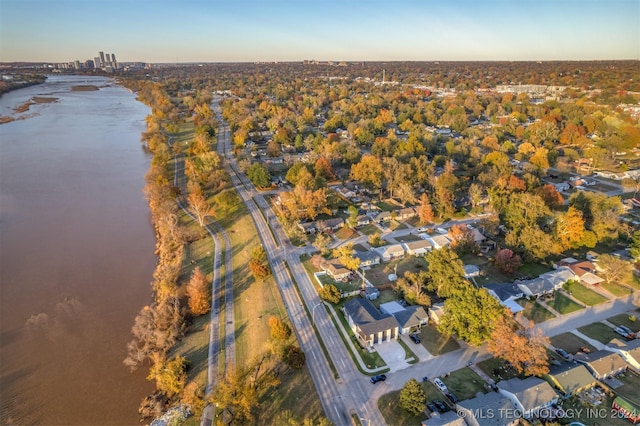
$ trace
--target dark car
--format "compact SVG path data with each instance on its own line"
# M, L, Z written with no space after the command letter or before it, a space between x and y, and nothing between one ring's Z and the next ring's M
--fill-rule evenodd
M414 334L410 334L409 336L412 341L417 344L421 343L421 340L419 335Z
M446 396L451 402L455 404L456 403L458 402L458 398L452 393L447 393Z
M433 402L435 405L439 413L443 413L448 411L449 410L447 406L440 400L434 400Z
M570 358L570 357L569 353L564 350L565 349L560 348L556 348L556 352L563 358L566 360L569 360Z
M434 413L438 410L437 409L436 405L432 402L428 402L426 405L429 410L433 413Z
M381 381L385 381L386 379L386 375L382 374L372 376L370 380L372 384L374 384Z

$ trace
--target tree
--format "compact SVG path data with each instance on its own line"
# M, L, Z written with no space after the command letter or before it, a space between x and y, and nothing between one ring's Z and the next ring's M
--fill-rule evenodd
M425 291L426 274L423 272L417 274L407 271L404 276L398 279L397 283L397 287L402 293L404 300L411 304L417 304L425 306L431 306L431 300L429 296Z
M348 207L349 217L347 220L347 225L352 229L356 227L357 225L357 219L359 215L359 211L357 207L356 207L352 205Z
M288 340L292 333L291 327L288 324L278 317L272 315L269 319L270 335L273 340L283 342Z
M201 191L197 191L193 192L190 192L187 198L191 212L194 214L200 226L203 227L205 224L205 220L206 216L210 215L214 212L207 200Z
M347 269L354 271L359 267L361 259L354 257L355 251L352 243L347 243L335 249L333 253L334 257L338 259Z
M423 193L420 198L420 204L416 209L420 223L424 225L433 221L434 215L433 210L429 201L429 199L426 193Z
M450 228L449 235L452 239L451 246L456 252L460 256L467 253L476 253L478 249L478 246L474 238L474 232L462 224L454 225Z
M293 191L284 192L280 194L281 201L280 205L287 219L296 220L304 218L315 219L321 213L331 213L327 206L327 196L326 189L322 188L315 190L307 189L298 183Z
M437 250L433 250L424 256L428 264L428 269L426 273L426 277L429 281L428 288L436 292L441 297L449 297L466 287L468 283L464 278L464 267L462 262L454 251L448 247Z
M423 414L426 401L426 394L416 379L412 378L405 383L399 395L399 403L400 407L415 415L419 415Z
M151 367L147 380L155 380L157 389L161 391L170 398L175 395L181 392L185 385L187 380L186 371L187 359L181 356L179 356L167 362L163 357L155 361Z
M630 244L629 243L630 253L637 262L639 258L640 260L640 230L636 230L632 235L632 238Z
M328 284L323 286L319 292L319 295L321 299L329 302L333 304L339 303L342 297L340 290L336 286L332 284Z
M553 236L545 232L536 225L530 225L518 230L513 230L506 235L505 243L510 246L518 249L523 255L523 260L530 262L530 261L543 260L553 252L554 246Z
M351 167L351 178L358 180L364 185L368 186L370 189L381 190L384 173L381 160L373 155L365 154L361 159L359 163L353 164Z
M437 329L446 335L456 335L461 339L474 346L478 346L488 339L495 326L496 321L506 313L500 303L483 288L479 289L465 281L465 285L451 297L445 300L444 307L445 313L438 324Z
M324 156L322 156L317 159L315 164L314 169L316 176L320 176L327 180L332 180L335 176L331 166L331 162Z
M613 255L605 254L599 256L597 262L598 266L604 270L604 277L608 283L612 283L626 280L632 272L632 267L630 263Z
M495 264L498 269L503 272L510 275L514 273L519 268L522 263L520 256L514 253L512 250L506 248L498 251L495 257Z
M379 247L383 245L383 241L381 238L380 233L376 232L368 236L368 243L373 247Z
M551 184L546 184L535 189L535 194L539 195L544 201L547 206L552 209L557 209L561 208L564 204L564 200L561 193L557 190L555 186Z
M266 152L268 157L279 157L281 153L280 145L276 140L272 140L268 143Z
M256 280L263 280L271 275L271 269L268 263L267 256L266 252L262 246L258 246L253 249L251 254L251 258L249 262L249 267Z
M187 286L187 292L189 308L194 315L202 315L208 313L211 307L210 287L204 274L198 266L193 271Z
M288 345L284 348L283 357L283 361L289 366L294 369L299 370L303 368L305 364L306 360L305 353L301 350L299 346L295 345Z
M583 215L582 212L574 207L570 207L566 213L560 213L557 217L555 229L555 234L564 249L571 248L575 248L580 245L585 231Z
M271 179L270 175L268 171L265 167L258 163L254 163L247 169L247 176L253 184L259 188L264 188L268 187L271 183Z
M323 233L318 233L315 238L313 245L315 247L320 251L322 255L326 254L328 251L328 246L331 242L332 241L331 237L328 236Z
M510 363L518 372L527 376L540 376L549 372L548 359L546 347L550 344L549 338L542 334L542 330L534 327L533 321L529 321L526 327L506 315L496 321L495 328L491 334L491 338L488 343L488 350L491 354L504 360Z

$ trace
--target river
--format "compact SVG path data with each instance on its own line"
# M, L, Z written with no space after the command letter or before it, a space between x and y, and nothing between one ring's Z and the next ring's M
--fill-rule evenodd
M153 391L152 383L145 380L146 367L132 373L122 364L134 318L141 307L151 302L150 282L155 264L155 239L148 208L142 191L150 157L141 147L140 138L149 108L135 100L135 95L105 77L53 76L44 84L7 93L0 100L0 115L22 118L0 126L0 395L2 424L91 425L139 424L137 410L142 398ZM57 98L56 102L33 104L26 112L16 113L13 109L34 97ZM96 85L98 91L71 91L74 85Z

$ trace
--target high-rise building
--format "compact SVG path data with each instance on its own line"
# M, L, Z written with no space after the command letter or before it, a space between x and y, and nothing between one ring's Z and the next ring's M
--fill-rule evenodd
M102 67L102 64L99 57L94 57L94 61L93 59L94 64L94 68L99 69Z
M104 52L100 51L99 54L101 66L104 66L106 64Z
M111 61L112 63L116 63L116 59L115 54L111 54Z

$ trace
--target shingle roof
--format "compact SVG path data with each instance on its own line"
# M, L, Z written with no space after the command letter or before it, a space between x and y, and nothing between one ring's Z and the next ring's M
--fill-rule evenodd
M544 405L558 396L547 382L536 377L529 377L523 380L516 378L499 382L498 387L515 395L522 405L525 411L528 411Z
M515 412L514 407L510 400L500 393L492 392L470 399L458 402L457 405L471 411L472 415L481 420L483 426L502 426L511 424L515 419Z
M401 328L405 328L414 327L419 325L424 321L428 320L428 316L426 312L422 306L407 306L404 310L393 313L400 327Z
M562 391L568 394L573 394L578 390L588 386L593 385L598 381L591 375L584 365L565 363L559 366L555 365L551 365L549 374L560 386Z
M373 304L369 300L360 298L353 298L343 306L346 312L365 335L369 335L384 331L398 327L398 323L392 315L384 314L377 310Z
M617 353L604 350L597 351L587 354L580 354L576 356L576 359L581 362L586 363L598 376L603 377L622 368L626 368L627 365L623 358Z

